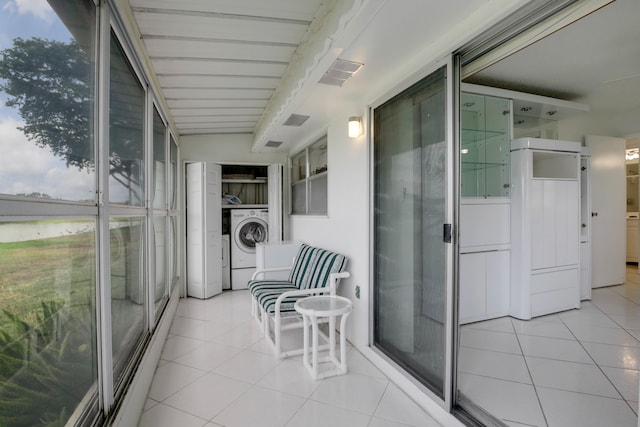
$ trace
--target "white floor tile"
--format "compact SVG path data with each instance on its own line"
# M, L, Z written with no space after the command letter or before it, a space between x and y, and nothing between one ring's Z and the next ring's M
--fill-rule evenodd
M638 401L639 389L639 371L635 370L622 369L607 367L601 367L605 374L611 381L617 389L622 395L625 400L632 401Z
M257 384L258 385L267 388L272 389L306 398L310 396L321 382L313 380L301 361L286 359L269 371Z
M439 425L433 418L426 413L394 384L389 383L374 414L375 417L389 420L417 427L434 427Z
M460 331L460 345L462 346L514 354L522 354L517 338L515 333L507 333L466 328Z
M218 375L212 374L206 374L168 398L163 403L191 414L204 419L210 420L251 387L249 383L243 382Z
M610 316L612 320L622 327L626 329L638 329L640 326L640 313L635 315L612 315Z
M321 402L371 415L373 414L382 396L388 382L387 380L356 374L349 374L328 378L322 381L309 399Z
M405 424L399 423L392 421L374 417L372 417L368 427L412 427Z
M367 427L370 420L370 416L365 414L340 408L330 405L313 401L307 401L298 411L285 427L324 427L328 426L335 427Z
M570 362L539 358L527 356L527 363L535 386L552 388L621 399L621 397L597 366Z
M249 347L264 337L263 332L258 324L253 320L246 321L227 332L212 338L211 341L217 342L231 346L243 348L244 349Z
M266 375L270 371L282 361L278 359L273 355L269 355L253 352L248 350L244 350L231 359L214 368L211 372L226 376L232 378L251 383L256 383Z
M147 398L145 402L145 404L143 408L143 411L146 411L159 403L159 402L149 398Z
M167 406L163 404L158 404L149 410L143 413L138 426L141 427L174 427L178 426L183 427L203 427L208 421Z
M204 320L181 317L175 317L170 328L170 333L172 334L196 339L206 341L211 338L211 333L210 329L214 322ZM226 331L232 327L228 325Z
M152 399L160 402L194 381L205 374L206 372L196 369L171 362L157 368L149 392L148 397Z
M568 324L569 328L580 342L592 342L625 346L640 347L640 342L634 337L623 329L617 326L613 328L609 327L602 327L585 324Z
M605 313L609 315L622 315L626 316L628 315L633 316L637 315L640 311L640 307L637 303L621 297L621 301L595 301L594 304L601 310Z
M237 399L216 417L211 421L229 427L279 427L284 426L288 422L304 403L304 399L288 394L282 393L255 386Z
M531 380L523 356L476 349L461 346L459 354L458 370L461 372L518 382L531 384Z
M532 385L524 384L467 374L460 374L458 380L458 389L466 396L493 415L500 419L518 422L530 425L541 426L545 425L544 417L536 396L535 390Z
M593 360L591 358L583 348L577 341L526 335L519 335L519 342L525 355L567 361L582 363L593 364Z
M612 367L640 370L640 348L594 343L589 343L585 342L583 345L587 351L592 357L598 365Z
M467 324L460 327L463 329L478 329L499 332L514 333L514 329L510 317L503 317L499 318Z
M206 371L210 371L239 353L244 350L237 347L233 347L214 342L208 342L175 359L175 362Z
M169 335L164 345L161 355L162 359L171 361L204 344L206 341L175 335Z
M350 349L347 354L347 358L348 372L357 374L366 375L382 379L386 379L385 375L378 369L364 356L360 352L355 349Z
M625 401L572 392L538 387L538 394L544 408L549 427L565 427L569 426L592 427L612 426L621 427L636 427L638 420Z
M636 339L640 340L640 329L625 329L629 334L633 335ZM640 325L637 326L640 328Z
M567 326L578 326L576 325L614 328L619 327L611 318L596 307L593 309L588 310L582 309L572 311L571 315L559 315Z
M573 335L565 325L561 323L551 322L534 319L527 321L513 319L513 324L517 334L522 335L529 335L565 339L574 339Z

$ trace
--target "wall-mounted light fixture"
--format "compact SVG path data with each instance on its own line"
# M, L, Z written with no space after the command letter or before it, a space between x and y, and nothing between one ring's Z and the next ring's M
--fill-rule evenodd
M348 124L348 136L352 138L355 138L361 135L363 131L362 125L362 121L361 117L355 116L351 116L353 117L349 117Z

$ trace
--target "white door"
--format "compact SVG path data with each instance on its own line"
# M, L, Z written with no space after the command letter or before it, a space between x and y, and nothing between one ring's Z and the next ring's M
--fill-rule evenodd
M221 239L221 165L196 162L187 165L186 170L187 196L187 295L199 298L208 298L222 292L222 262Z
M283 164L273 164L268 167L268 218L269 242L274 243L282 242L283 230L283 222L282 215L283 211L282 207L283 185Z
M586 136L586 145L591 148L591 188L592 216L591 220L592 273L592 287L595 288L623 283L625 279L626 216L625 140L620 138L597 136Z
M222 292L222 257L221 238L222 232L221 195L221 167L219 164L207 163L205 167L205 202L204 217L206 238L205 243L205 283L204 298L209 298Z

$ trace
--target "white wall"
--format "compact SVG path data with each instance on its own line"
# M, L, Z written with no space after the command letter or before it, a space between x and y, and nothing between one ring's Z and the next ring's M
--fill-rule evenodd
M558 122L558 139L571 141L584 142L584 135L599 135L623 138L630 135L640 132L639 110L633 110L631 111L624 111L611 115L605 115L597 112L593 112L571 118Z
M287 158L287 153L280 151L251 152L251 148L255 137L251 134L229 134L225 135L188 135L179 137L181 152L181 161L199 161L223 163L268 164L279 163L286 164Z
M365 114L366 109L362 111L354 110L340 112L329 125L327 132L328 146L328 215L323 217L294 215L290 217L290 226L293 239L305 242L343 254L349 258L347 269L351 274L351 278L340 281L339 294L347 297L354 302L355 307L348 323L348 339L357 347L366 347L368 343L368 322L369 284L368 259L369 237L369 202L367 141L364 135L354 139L347 137L347 121L349 116ZM361 296L359 300L355 298L355 284L360 286Z

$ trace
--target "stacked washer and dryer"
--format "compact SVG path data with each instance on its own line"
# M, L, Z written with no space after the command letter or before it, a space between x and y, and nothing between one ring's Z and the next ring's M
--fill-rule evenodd
M232 209L230 212L230 217L231 287L233 289L246 289L247 285L256 269L256 245L260 243L264 243L268 241L268 209L248 209Z

